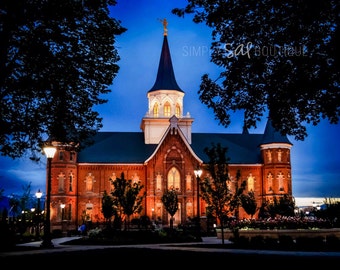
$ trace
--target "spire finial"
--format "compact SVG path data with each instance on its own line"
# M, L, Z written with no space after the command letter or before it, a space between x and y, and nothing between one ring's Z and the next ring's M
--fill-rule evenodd
M168 29L167 28L168 23L166 19L167 18L162 19L158 19L162 22L164 31L164 36L167 36Z

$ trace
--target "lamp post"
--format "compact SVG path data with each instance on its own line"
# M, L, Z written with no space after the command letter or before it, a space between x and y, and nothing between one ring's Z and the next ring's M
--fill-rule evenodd
M40 213L41 215L40 210L41 212L40 207L40 200L42 196L42 191L41 193L40 188L35 194L35 195L37 198L37 213L36 211L37 219L36 218L37 223L36 234L36 239L38 240L40 237Z
M64 218L64 210L66 205L63 203L60 204L61 210L61 219L63 222Z
M54 246L51 240L50 223L50 206L51 186L51 164L52 158L53 158L56 151L56 148L52 146L45 146L43 150L47 157L48 163L48 172L47 187L46 206L45 204L46 210L46 215L44 229L44 238L41 244L41 247L46 248L50 248L54 247Z
M200 169L196 169L198 170L194 170L195 176L196 174L197 186L197 229L198 237L200 237L200 204L199 199L200 201L200 195L199 191L200 187L199 188L200 177L202 173L202 170Z
M66 205L63 203L60 204L61 210L61 221L62 229L62 233L64 233L65 229L65 221L64 223L65 217L64 218L65 213L64 215L65 207Z

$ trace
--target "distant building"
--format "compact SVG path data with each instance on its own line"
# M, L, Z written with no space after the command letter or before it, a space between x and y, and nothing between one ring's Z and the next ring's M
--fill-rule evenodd
M245 127L240 134L228 133L191 133L194 120L189 113L184 114L184 99L185 93L179 86L175 78L166 31L164 33L158 71L154 85L146 92L148 103L147 113L141 120L141 132L99 132L94 138L95 143L78 153L64 145L58 145L58 150L52 161L51 222L52 229L60 228L62 223L69 229L76 229L83 220L99 223L105 221L101 211L103 191L111 192L112 186L111 181L124 174L126 179L142 182L146 194L141 215L145 215L158 220L164 225L169 224L169 217L161 201L161 197L166 189L174 188L178 191L179 209L175 216L174 225L184 223L189 219L196 217L198 208L202 217L206 216L206 206L203 200L197 200L197 179L193 171L199 167L203 171L201 178L207 177L206 164L210 161L203 149L210 148L212 143L219 143L228 149L230 180L231 191L245 179L247 183L246 191L254 191L258 205L284 195L292 196L291 162L290 153L292 144L287 137L274 130L269 119L263 134L250 134ZM237 170L241 173L240 183L235 182ZM249 217L241 208L240 217ZM130 78L137 82L139 78ZM145 76L150 76L146 70Z
M326 208L328 203L329 204L336 203L336 202L340 202L340 198L320 197L295 197L295 204L296 206L300 211L307 212L318 210L322 210Z

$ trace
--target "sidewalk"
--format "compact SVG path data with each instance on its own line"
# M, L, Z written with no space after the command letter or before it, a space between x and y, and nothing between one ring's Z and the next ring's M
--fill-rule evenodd
M197 245L204 244L204 245L211 244L222 244L222 240L215 237L202 237L203 242L164 244L145 244L129 246L123 245L117 245L111 246L105 245L101 246L97 245L90 245L86 246L78 245L63 245L63 243L79 238L79 236L72 237L56 238L52 240L54 247L49 249L40 248L41 241L22 244L18 246L30 246L38 248L36 249L24 251L0 252L0 258L5 257L35 254L44 254L60 252L78 251L112 249L125 247L148 249L170 250L185 251L189 251L209 253L209 252L214 253L242 254L253 255L278 255L300 257L307 257L311 258L320 257L340 258L340 252L321 252L287 251L265 250L232 249L228 248L209 248L197 247ZM225 245L228 245L229 241L225 239Z

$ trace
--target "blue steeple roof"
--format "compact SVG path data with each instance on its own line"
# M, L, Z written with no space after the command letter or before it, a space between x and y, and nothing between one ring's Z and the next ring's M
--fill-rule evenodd
M175 90L179 91L184 92L178 85L176 81L173 68L172 63L169 47L167 37L165 34L164 37L162 48L157 75L156 80L153 86L149 91L150 92L158 90Z
M292 144L287 137L281 134L280 131L277 130L273 127L271 119L269 118L266 125L261 144L280 143L285 143Z

